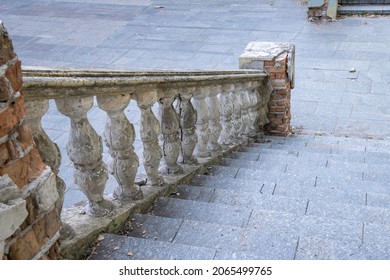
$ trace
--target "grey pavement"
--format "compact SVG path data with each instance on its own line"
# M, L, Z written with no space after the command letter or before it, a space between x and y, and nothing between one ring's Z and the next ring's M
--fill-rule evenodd
M292 42L296 44L296 87L292 93L292 122L297 134L358 137L390 140L390 17L345 17L333 22L318 24L306 21L307 7L298 0L249 0L240 2L229 0L197 1L181 0L26 0L1 0L0 5L0 18L12 37L15 49L24 66L72 67L120 69L183 69L219 70L238 69L238 58L249 41L275 41ZM70 206L84 197L71 181L73 169L65 151L69 123L67 119L59 114L52 102L50 110L43 119L43 125L49 135L61 148L63 159L60 174L66 181L68 186L65 206ZM88 115L93 125L100 134L104 125L105 114L95 105ZM126 113L139 132L139 112L133 100ZM135 143L138 156L142 159L142 146L138 136Z

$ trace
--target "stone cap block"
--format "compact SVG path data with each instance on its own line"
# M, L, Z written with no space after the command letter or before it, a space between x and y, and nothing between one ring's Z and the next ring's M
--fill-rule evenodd
M288 54L288 60L287 69L288 77L291 83L291 88L295 87L294 86L294 80L295 58L295 43L271 42L250 42L247 46L244 51L240 56L239 61L239 65L240 69L253 69L264 70L264 61L270 61L277 60L277 58L284 54Z

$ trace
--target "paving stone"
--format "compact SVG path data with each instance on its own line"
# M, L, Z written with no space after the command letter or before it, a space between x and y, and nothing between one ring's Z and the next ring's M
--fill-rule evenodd
M217 177L235 178L237 173L239 170L239 168L237 167L222 166L218 166L214 165L209 167L206 175L211 175Z
M175 243L186 244L190 244L198 246L203 246L217 250L216 259L229 259L237 257L242 257L246 255L256 255L258 259L292 259L296 248L298 237L292 234L282 234L266 233L260 230L239 228L191 221L185 221L178 233L174 241ZM224 245L229 244L228 248Z
M342 241L334 240L318 237L300 237L297 251L295 257L296 260L342 260L357 259L353 256L359 251L359 247L361 244L348 241Z
M135 238L111 234L103 234L104 240L100 242L94 247L93 252L88 259L93 260L186 260L213 259L216 253L216 251L212 249L180 244L174 244L166 242L157 241L146 239Z
M128 236L149 239L168 242L172 242L183 221L179 219L175 219L163 217L157 217L152 215L148 215L136 214L132 218L126 228L126 235Z
M202 197L198 199L200 195L196 194L188 198L188 197L183 198L181 194L178 198L207 202L211 203L224 204L254 209L263 209L275 211L282 211L290 213L304 214L307 206L307 201L308 200L294 197L289 197L268 195L262 194L259 192L250 192L245 189L238 190L226 189L215 189L192 186L180 186L179 191L183 189L187 190L194 189L193 193L208 191L207 200Z
M390 213L390 209L377 207L365 206L358 205L354 204L338 203L327 202L312 200L310 200L308 208L307 215L312 215L322 217L338 218L358 221L365 222L389 223Z
M174 218L179 219L194 220L217 223L240 227L247 224L250 216L251 210L250 208L242 208L242 207L226 205L192 201L187 201L180 199L159 197L155 207L153 210L154 215Z
M287 165L285 162L276 160L268 161L264 160L260 161L250 161L238 159L223 158L219 163L223 166L235 167L251 169L256 170L262 170L266 171L269 170L274 171L285 172L287 167Z
M265 194L272 194L275 188L275 184L272 180L268 181L262 180L249 180L237 178L233 180L229 178L220 177L214 176L198 175L192 180L191 184L200 186L210 188L230 189L234 191L239 191L244 190L248 192L258 193Z
M359 192L359 191L368 193L370 192L377 193L390 194L390 189L387 184L379 183L381 182L369 181L355 180L351 180L344 178L339 178L335 179L330 177L326 178L327 177L318 177L316 181L316 188L325 188L338 190L345 191L355 192Z

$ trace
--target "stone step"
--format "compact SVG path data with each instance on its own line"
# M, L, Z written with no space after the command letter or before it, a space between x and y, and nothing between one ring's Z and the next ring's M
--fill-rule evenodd
M153 215L173 218L178 219L201 221L205 222L238 227L243 227L248 223L252 209L244 207L221 204L217 204L202 202L166 197L159 197L153 210Z
M97 243L88 259L93 260L188 260L213 259L216 253L216 250L209 248L180 244L175 244L168 242L157 241L153 240L113 234L102 234L103 240Z
M388 182L388 177L390 168L390 164L384 163L357 163L341 161L329 160L328 163L328 167L335 169L339 169L353 171L359 171L363 173L363 180L370 181Z
M374 180L377 178L370 178L363 181L363 173L354 171L350 172L348 171L326 168L314 168L314 170L306 169L299 165L294 167L288 166L288 171L285 173L227 166L212 166L208 174L214 176L201 177L205 175L199 175L194 178L192 184L203 186L221 186L227 188L232 188L229 182L233 177L237 185L241 188L249 186L251 191L257 191L260 187L263 194L280 194L278 195L296 194L304 189L314 187L327 189L331 192L344 191L372 193L373 194L383 194L386 199L390 192L390 188L389 183L382 180Z
M359 187L352 185L345 185L341 187L333 187L333 185L323 185L316 187L297 184L293 182L289 182L289 184L271 184L261 187L255 183L258 181L243 180L240 187L236 183L237 178L233 180L209 177L202 180L210 182L204 186L190 185L184 185L178 186L178 193L176 198L187 199L206 202L222 203L233 205L251 205L252 202L257 207L267 202L272 203L278 203L277 207L281 207L286 204L281 201L291 198L301 200L300 202L315 199L315 200L335 202L363 205L385 208L390 208L390 189L385 189L380 185L376 188L361 184L363 187ZM273 197L273 200L268 197ZM291 212L285 209L284 211ZM282 200L278 202L277 199Z
M191 182L191 185L193 185L210 188L229 189L234 191L238 191L243 190L249 192L257 192L261 194L268 194L270 195L274 193L276 184L273 182L268 182L264 180L266 179L260 180L252 180L240 179L236 178L233 180L230 178L217 176L201 175L196 175Z
M310 199L308 206L306 214L315 216L319 217L334 218L358 221L364 223L373 223L390 224L390 208L385 208L353 204L341 203L326 201L313 200L312 202Z
M210 188L186 185L182 185L178 187L178 194L174 197L176 198L197 201L235 206L239 206L242 208L257 209L277 211L299 214L300 215L304 215L307 207L308 199L305 198L269 195L264 195L259 192L250 192L243 190L238 191L234 190Z
M330 240L337 243L343 242L348 244L355 249L362 244L363 232L363 224L359 222L291 214L272 211L254 210L247 227L237 227L197 221L185 220L177 220L176 224L181 224L173 240L169 237L169 242L176 244L182 244L200 247L212 248L217 251L215 259L248 259L252 258L257 259L293 259L298 244L298 240L305 238L320 238ZM141 215L136 215L134 224L142 224L142 229L146 234L140 236L137 233L135 236L143 238L160 238L156 229L160 227L160 233L163 233L163 228L166 228L167 219L155 216ZM312 248L313 244L308 249L300 243L300 248L314 250L322 249L322 246ZM172 219L168 219L168 224L172 224ZM130 232L129 235L134 237L134 232ZM283 248L283 244L287 244L287 248ZM346 255L341 258L347 259ZM149 232L154 234L148 235ZM153 237L155 233L157 237Z

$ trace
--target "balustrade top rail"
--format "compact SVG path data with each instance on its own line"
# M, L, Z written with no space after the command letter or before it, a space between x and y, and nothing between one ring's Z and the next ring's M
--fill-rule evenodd
M257 80L261 80L267 76L266 72L254 70L226 71L157 71L143 72L111 70L71 69L28 69L23 69L24 84L24 88L27 93L25 97L27 100L46 99L48 98L53 99L63 98L71 96L99 96L99 95L131 93L138 90L151 89L155 88L164 89L206 85L233 83Z

